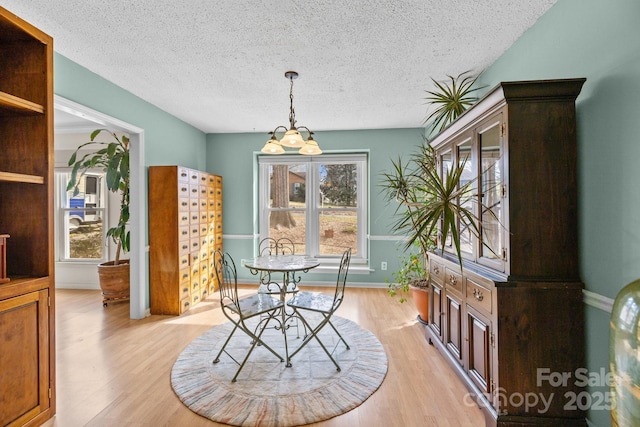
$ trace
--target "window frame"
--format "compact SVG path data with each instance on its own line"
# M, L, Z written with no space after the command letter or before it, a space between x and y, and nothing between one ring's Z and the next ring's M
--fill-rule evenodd
M55 168L54 174L55 190L55 198L54 207L56 214L56 232L57 236L56 240L57 250L56 262L65 263L72 263L95 264L106 262L109 258L109 247L106 234L108 227L109 199L109 195L106 185L106 171L99 169L88 169L85 174L94 175L102 175L98 190L102 196L102 207L63 207L67 191L68 175L71 171L71 168ZM68 256L67 248L68 226L68 221L65 221L65 213L72 211L89 211L100 212L103 221L102 232L102 240L101 245L103 249L101 258L72 258Z
M272 156L258 155L258 207L259 241L269 236L269 213L274 209L269 206L270 185L269 166L276 164L307 164L307 176L305 184L305 208L275 208L290 211L305 211L306 224L305 245L307 249L306 255L314 256L320 260L322 266L337 266L340 261L341 254L323 255L318 254L320 245L319 234L319 215L324 210L319 204L320 186L320 165L349 163L356 165L357 176L356 193L357 200L355 208L344 208L349 211L355 210L358 223L356 241L358 247L351 260L353 264L368 264L368 206L369 166L367 153L324 154L311 157L300 155Z

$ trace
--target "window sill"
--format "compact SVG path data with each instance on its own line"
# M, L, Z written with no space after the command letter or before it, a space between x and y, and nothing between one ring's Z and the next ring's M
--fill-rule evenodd
M366 264L361 265L355 265L352 263L349 267L348 274L369 274L374 271ZM321 265L309 271L309 273L337 273L339 266L337 265Z

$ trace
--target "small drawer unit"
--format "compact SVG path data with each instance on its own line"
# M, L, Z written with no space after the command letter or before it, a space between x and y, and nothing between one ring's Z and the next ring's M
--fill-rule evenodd
M188 310L210 295L216 288L215 272L211 266L210 251L215 248L222 249L222 177L180 166L150 166L149 171L149 222L150 306L152 314L179 315Z

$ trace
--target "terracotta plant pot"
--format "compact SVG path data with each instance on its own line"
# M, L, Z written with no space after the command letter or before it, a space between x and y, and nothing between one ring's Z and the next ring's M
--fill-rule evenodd
M103 297L103 306L107 306L108 302L117 301L124 301L129 300L130 294L130 269L129 260L120 260L119 265L114 265L114 261L109 261L98 265L99 281Z
M414 286L410 286L412 297L418 311L418 321L424 324L428 324L429 304L429 288L421 288Z

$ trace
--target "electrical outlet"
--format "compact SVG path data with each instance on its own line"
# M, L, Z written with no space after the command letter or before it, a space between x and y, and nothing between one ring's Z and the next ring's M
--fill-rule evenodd
M388 262L385 261L381 262L381 270L387 270L387 263Z

